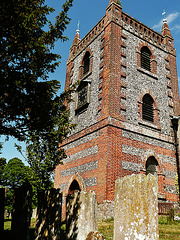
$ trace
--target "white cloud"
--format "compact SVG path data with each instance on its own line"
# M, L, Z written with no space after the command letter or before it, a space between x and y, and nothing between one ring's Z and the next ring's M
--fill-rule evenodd
M180 31L180 25L177 24L175 25L171 28L171 30L175 30Z
M167 16L167 21L169 24L175 20L179 15L180 13L178 12L170 14Z
M166 18L167 19L167 23L169 24L175 20L177 19L177 18L180 14L179 12L177 12L169 14ZM159 23L154 25L152 28L155 29L159 30L162 26L163 24L163 17L159 22Z

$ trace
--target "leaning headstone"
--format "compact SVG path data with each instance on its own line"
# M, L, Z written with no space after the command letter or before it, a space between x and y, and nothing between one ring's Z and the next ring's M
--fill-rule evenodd
M31 185L27 183L26 182L23 186L17 189L15 189L14 198L13 209L12 220L12 224L11 229L13 233L14 239L22 240L26 240L29 239L29 235L31 216L32 207L31 209L32 190Z
M104 236L100 233L98 232L90 232L85 240L105 240Z
M5 189L4 188L0 188L0 232L1 234L4 230L4 209L5 195Z
M128 240L155 240L159 239L158 226L158 201L157 197L158 193L158 181L157 177L150 174L148 175L139 174L135 175L126 176L117 180L115 186L115 205L114 232L114 236L113 240L125 239Z
M35 240L59 240L60 238L61 221L62 203L62 194L60 190L61 189L50 189L52 190L43 191L38 193L38 201L37 216L36 227L35 236Z
M66 228L66 232L67 240L85 240L88 234L92 231L97 231L97 222L96 218L97 208L97 203L96 196L94 192L87 192L89 193L83 192L77 192L72 195L67 196L67 203Z

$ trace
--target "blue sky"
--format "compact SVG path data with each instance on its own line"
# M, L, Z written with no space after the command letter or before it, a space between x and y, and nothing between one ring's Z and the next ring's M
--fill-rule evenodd
M174 39L174 44L176 49L177 55L177 67L178 71L179 81L180 82L180 0L152 0L148 1L140 0L121 0L123 11L148 26L159 32L161 31L163 18L162 14L165 9L166 13L166 16L171 33ZM78 21L80 21L80 37L83 38L100 19L105 15L106 7L108 6L109 0L74 0L73 6L69 12L69 17L71 18L71 22L66 29L65 34L70 39L64 43L60 42L56 44L55 51L62 55L61 62L60 66L53 75L50 75L50 78L56 79L60 81L62 86L61 89L63 92L64 87L66 72L66 62L68 58L69 53L69 49L71 45L75 35ZM4 143L3 151L0 157L4 157L8 160L14 157L18 157L23 160L21 156L14 147L14 143L15 141L11 138L9 141ZM61 7L65 0L46 0L47 5L54 7L57 11L51 15L50 18L52 21L60 10L61 12ZM0 142L4 142L4 138L0 137Z

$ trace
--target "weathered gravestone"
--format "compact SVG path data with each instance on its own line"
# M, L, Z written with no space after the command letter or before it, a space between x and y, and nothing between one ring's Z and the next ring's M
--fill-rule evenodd
M5 195L5 189L4 188L0 188L0 232L1 234L4 230L4 209Z
M32 190L32 189L30 185L31 184L25 183L22 187L15 189L14 196L13 209L12 220L12 224L11 229L13 233L14 239L23 240L29 239L29 233L31 217L32 207L31 209Z
M98 232L90 232L85 240L105 240L104 236L100 233Z
M97 222L96 217L97 207L97 203L96 196L94 192L87 192L89 193L83 192L77 192L67 197L67 205L66 224L67 240L85 240L88 234L93 231L97 231Z
M157 197L158 191L158 182L157 177L150 174L148 175L139 174L135 175L126 176L117 180L115 186L115 199L114 232L114 236L113 240L155 240L159 239L158 226L158 201Z
M36 227L35 236L35 240L59 240L60 238L61 221L62 203L62 194L59 189L50 189L52 190L43 191L38 193L38 201L37 216Z

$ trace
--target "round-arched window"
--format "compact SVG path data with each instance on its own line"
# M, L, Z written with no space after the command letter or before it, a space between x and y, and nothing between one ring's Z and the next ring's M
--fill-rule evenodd
M149 71L151 71L151 52L148 47L144 46L146 47L142 47L141 52L141 67Z
M154 122L154 112L153 105L154 101L150 94L145 94L142 101L143 101L142 106L142 118L145 120L147 120L151 122Z

